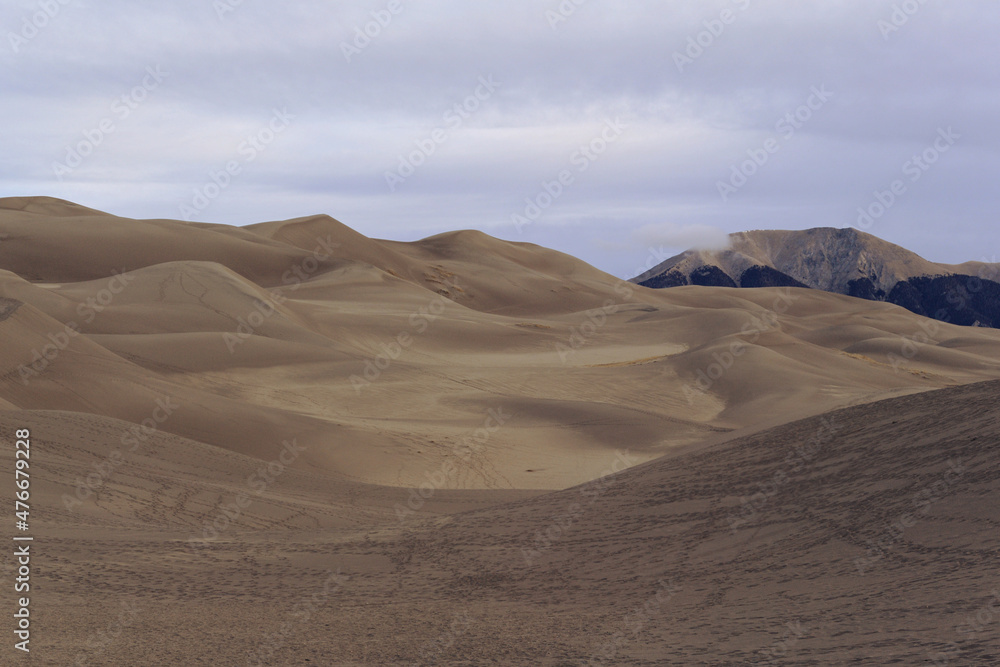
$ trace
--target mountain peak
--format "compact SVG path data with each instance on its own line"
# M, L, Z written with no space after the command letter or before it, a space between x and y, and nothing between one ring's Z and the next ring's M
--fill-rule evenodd
M688 251L669 259L633 280L641 284L668 273L679 273L687 277L695 270L707 265L718 267L738 285L743 274L753 267L765 267L779 272L809 287L844 294L850 294L850 282L863 277L871 280L877 289L888 290L902 280L917 276L946 275L949 271L903 248L856 229L823 227L804 230L754 230L730 234L730 247L720 251Z
M729 247L720 251L690 250L670 258L631 281L645 286L659 288L687 285L754 287L783 286L805 287L873 300L890 301L923 315L934 316L938 312L958 323L987 323L1000 327L1000 284L992 281L1000 277L1000 265L985 264L954 266L934 263L904 248L853 228L822 227L803 230L754 230L731 234ZM955 292L970 291L964 283L971 279L980 280L990 288L976 291L967 299L955 299Z

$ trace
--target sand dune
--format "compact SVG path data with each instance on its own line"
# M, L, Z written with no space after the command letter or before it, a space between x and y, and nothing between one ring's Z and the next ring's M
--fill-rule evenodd
M103 652L90 654L92 664L244 664L249 650L264 664L647 664L746 664L780 641L785 623L800 623L812 633L794 636L804 664L837 664L848 657L911 660L950 641L946 627L985 584L990 514L977 499L993 481L984 449L996 423L990 402L1000 377L1000 330L959 327L923 318L896 306L814 290L683 287L659 291L625 283L563 253L472 232L445 233L412 244L369 239L326 215L236 227L165 220L128 220L50 198L0 199L0 425L5 436L29 426L36 441L38 528L47 553L39 583L39 650L63 662L73 660L97 625L120 615L119 598L144 608ZM955 520L947 527L930 512L865 576L850 573L867 529L902 507L908 494L958 456L968 458L968 485L932 510ZM283 600L312 596L338 566L351 582L327 585L314 629L267 638L260 628L282 628ZM816 461L785 472L788 450L833 418L845 424ZM727 524L777 471L789 477L742 528ZM865 591L908 581L927 597L872 602ZM628 620L631 609L651 599L669 615ZM985 650L982 638L963 644L971 657ZM964 576L949 571L958 562L971 566Z
M482 451L488 473L449 477L445 486L464 488L562 488L594 477L600 458L625 445L643 461L720 429L738 429L821 412L854 402L1000 376L1000 335L934 323L933 340L910 345L905 338L923 335L926 322L895 307L802 290L649 290L624 283L567 256L532 245L504 242L477 232L450 233L409 244L369 240L326 215L239 228L168 221L131 221L48 200L3 200L0 226L11 238L0 246L2 295L25 303L24 338L9 337L0 398L27 409L76 410L139 422L166 395L191 397L160 429L240 453L256 453L285 436L310 442L311 454L298 463L371 483L416 486L497 408L516 414ZM81 331L39 374L30 369L36 353L68 323ZM84 382L105 394L100 401L84 400L74 388ZM565 467L550 462L569 453L575 461Z
M287 470L259 495L243 480L260 468L260 461L160 434L125 461L83 507L66 512L55 502L81 465L100 464L104 432L122 427L105 418L50 412L28 412L19 419L36 433L58 432L63 437L38 440L39 497L53 505L39 533L50 556L38 595L40 650L65 662L82 653L109 665L157 664L492 664L543 665L836 664L992 664L997 658L994 622L998 544L995 505L998 382L990 382L867 404L744 437L717 436L718 442L691 446L630 470L612 457L604 461L609 475L585 485L553 493L438 491L418 505L405 491L348 482L332 485L320 475ZM123 601L135 609L113 643L86 649L87 637L120 621ZM230 520L224 518L243 494L250 503Z

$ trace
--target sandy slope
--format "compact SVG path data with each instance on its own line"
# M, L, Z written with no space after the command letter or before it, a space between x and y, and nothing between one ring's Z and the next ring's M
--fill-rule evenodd
M643 461L717 431L764 425L861 401L1000 376L1000 333L931 323L895 307L800 290L649 290L621 282L571 257L536 246L497 240L475 231L445 234L408 244L370 240L325 215L240 228L159 220L129 221L47 198L0 200L0 296L25 304L0 325L6 344L0 355L0 399L23 409L80 411L141 423L166 398L180 405L157 428L239 453L265 458L284 438L297 437L309 450L294 464L369 483L415 487L438 469L499 410L506 419L479 449L475 471L449 475L442 483L449 488L560 488L595 477L608 454L625 447Z
M940 633L975 597L988 565L978 543L994 518L968 487L950 528L925 520L912 533L927 561L899 571L888 556L862 580L849 578L865 528L902 502L914 483L940 474L944 455L970 453L965 439L991 437L993 384L967 384L1000 377L1000 331L957 327L919 317L898 307L811 290L680 288L654 291L622 282L562 253L472 232L447 233L409 244L368 239L325 215L235 228L164 220L127 220L49 198L0 199L0 435L28 426L36 442L35 479L39 651L64 663L86 649L91 664L245 664L245 651L261 651L274 664L382 664L425 663L579 665L614 637L632 607L657 595L660 580L682 580L672 621L637 621L608 664L741 664L780 637L785 621L835 628L795 639L820 663L885 649L905 663L932 644L912 634L924 626ZM851 405L836 458L795 472L813 481L788 483L750 524L728 533L728 517L772 475L793 441L807 440L822 414ZM916 611L901 592L890 607L863 594L908 582L946 609ZM287 628L283 623L303 595L319 606ZM122 598L143 609L116 629ZM574 490L613 469L615 484ZM540 549L534 534L550 530L567 533ZM876 612L885 615L884 637L870 636ZM339 568L352 578L338 589L327 573ZM985 466L962 478L992 483ZM957 559L971 568L962 576L947 573Z
M408 502L405 491L364 485L331 485L319 476L287 470L214 539L201 545L192 531L234 503L260 462L171 436L159 436L125 463L85 510L47 512L37 531L36 651L63 665L80 655L90 664L289 665L579 665L918 664L985 665L997 662L1000 617L995 613L999 546L996 509L1000 424L995 402L1000 383L990 382L867 404L744 437L689 447L628 470L608 459L609 476L581 487L540 495L506 492L438 492L416 511L397 519L391 505ZM39 485L39 503L53 501L78 464L99 458L103 431L120 427L105 418L35 412L17 418L36 433L59 431L72 440L37 438L36 475L54 482Z

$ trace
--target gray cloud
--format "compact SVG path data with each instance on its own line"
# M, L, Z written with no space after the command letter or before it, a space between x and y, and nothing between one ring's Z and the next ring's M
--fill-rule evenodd
M814 4L756 0L672 3L589 0L551 27L559 0L502 3L400 2L393 16L386 0L339 5L315 2L266 3L246 0L219 16L217 2L181 0L150 7L117 1L9 2L0 9L0 142L0 195L50 194L130 217L181 217L200 192L214 194L195 218L239 224L325 211L370 236L411 239L454 228L478 228L501 237L550 245L623 277L645 258L652 241L675 253L710 235L745 229L851 225L878 194L948 126L962 137L867 230L942 262L1000 253L1000 233L995 226L1000 76L995 46L1000 10L995 3L874 0ZM718 187L771 140L779 146L725 202ZM528 226L512 222L565 169L574 177ZM583 169L579 154L615 119L628 127ZM834 93L787 137L786 115L808 104L815 86ZM432 143L414 172L391 192L385 174ZM501 85L473 110L461 107L490 75ZM147 67L170 73L152 89L133 94L148 75ZM73 150L90 152L69 173L55 173ZM281 132L267 131L277 109L293 117ZM892 25L894 5L920 8L899 24ZM217 193L211 186L234 161L239 169ZM377 36L352 43L366 27Z

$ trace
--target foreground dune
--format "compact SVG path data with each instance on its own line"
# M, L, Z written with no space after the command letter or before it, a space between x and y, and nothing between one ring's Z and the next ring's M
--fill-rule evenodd
M38 496L47 509L38 539L37 651L65 664L81 655L87 664L309 664L601 665L769 664L783 657L790 664L991 664L996 661L998 540L997 381L861 405L747 436L683 448L630 470L611 457L601 480L558 492L436 491L423 500L400 489L348 483L335 484L320 475L283 470L275 484L259 494L243 481L260 470L261 462L164 434L151 438L146 450L125 461L81 509L59 508L58 495L84 465L100 464L104 437L122 426L107 418L36 412L19 417L36 435ZM251 501L230 522L218 518L235 511L242 493ZM202 529L211 522L221 529L211 536Z

